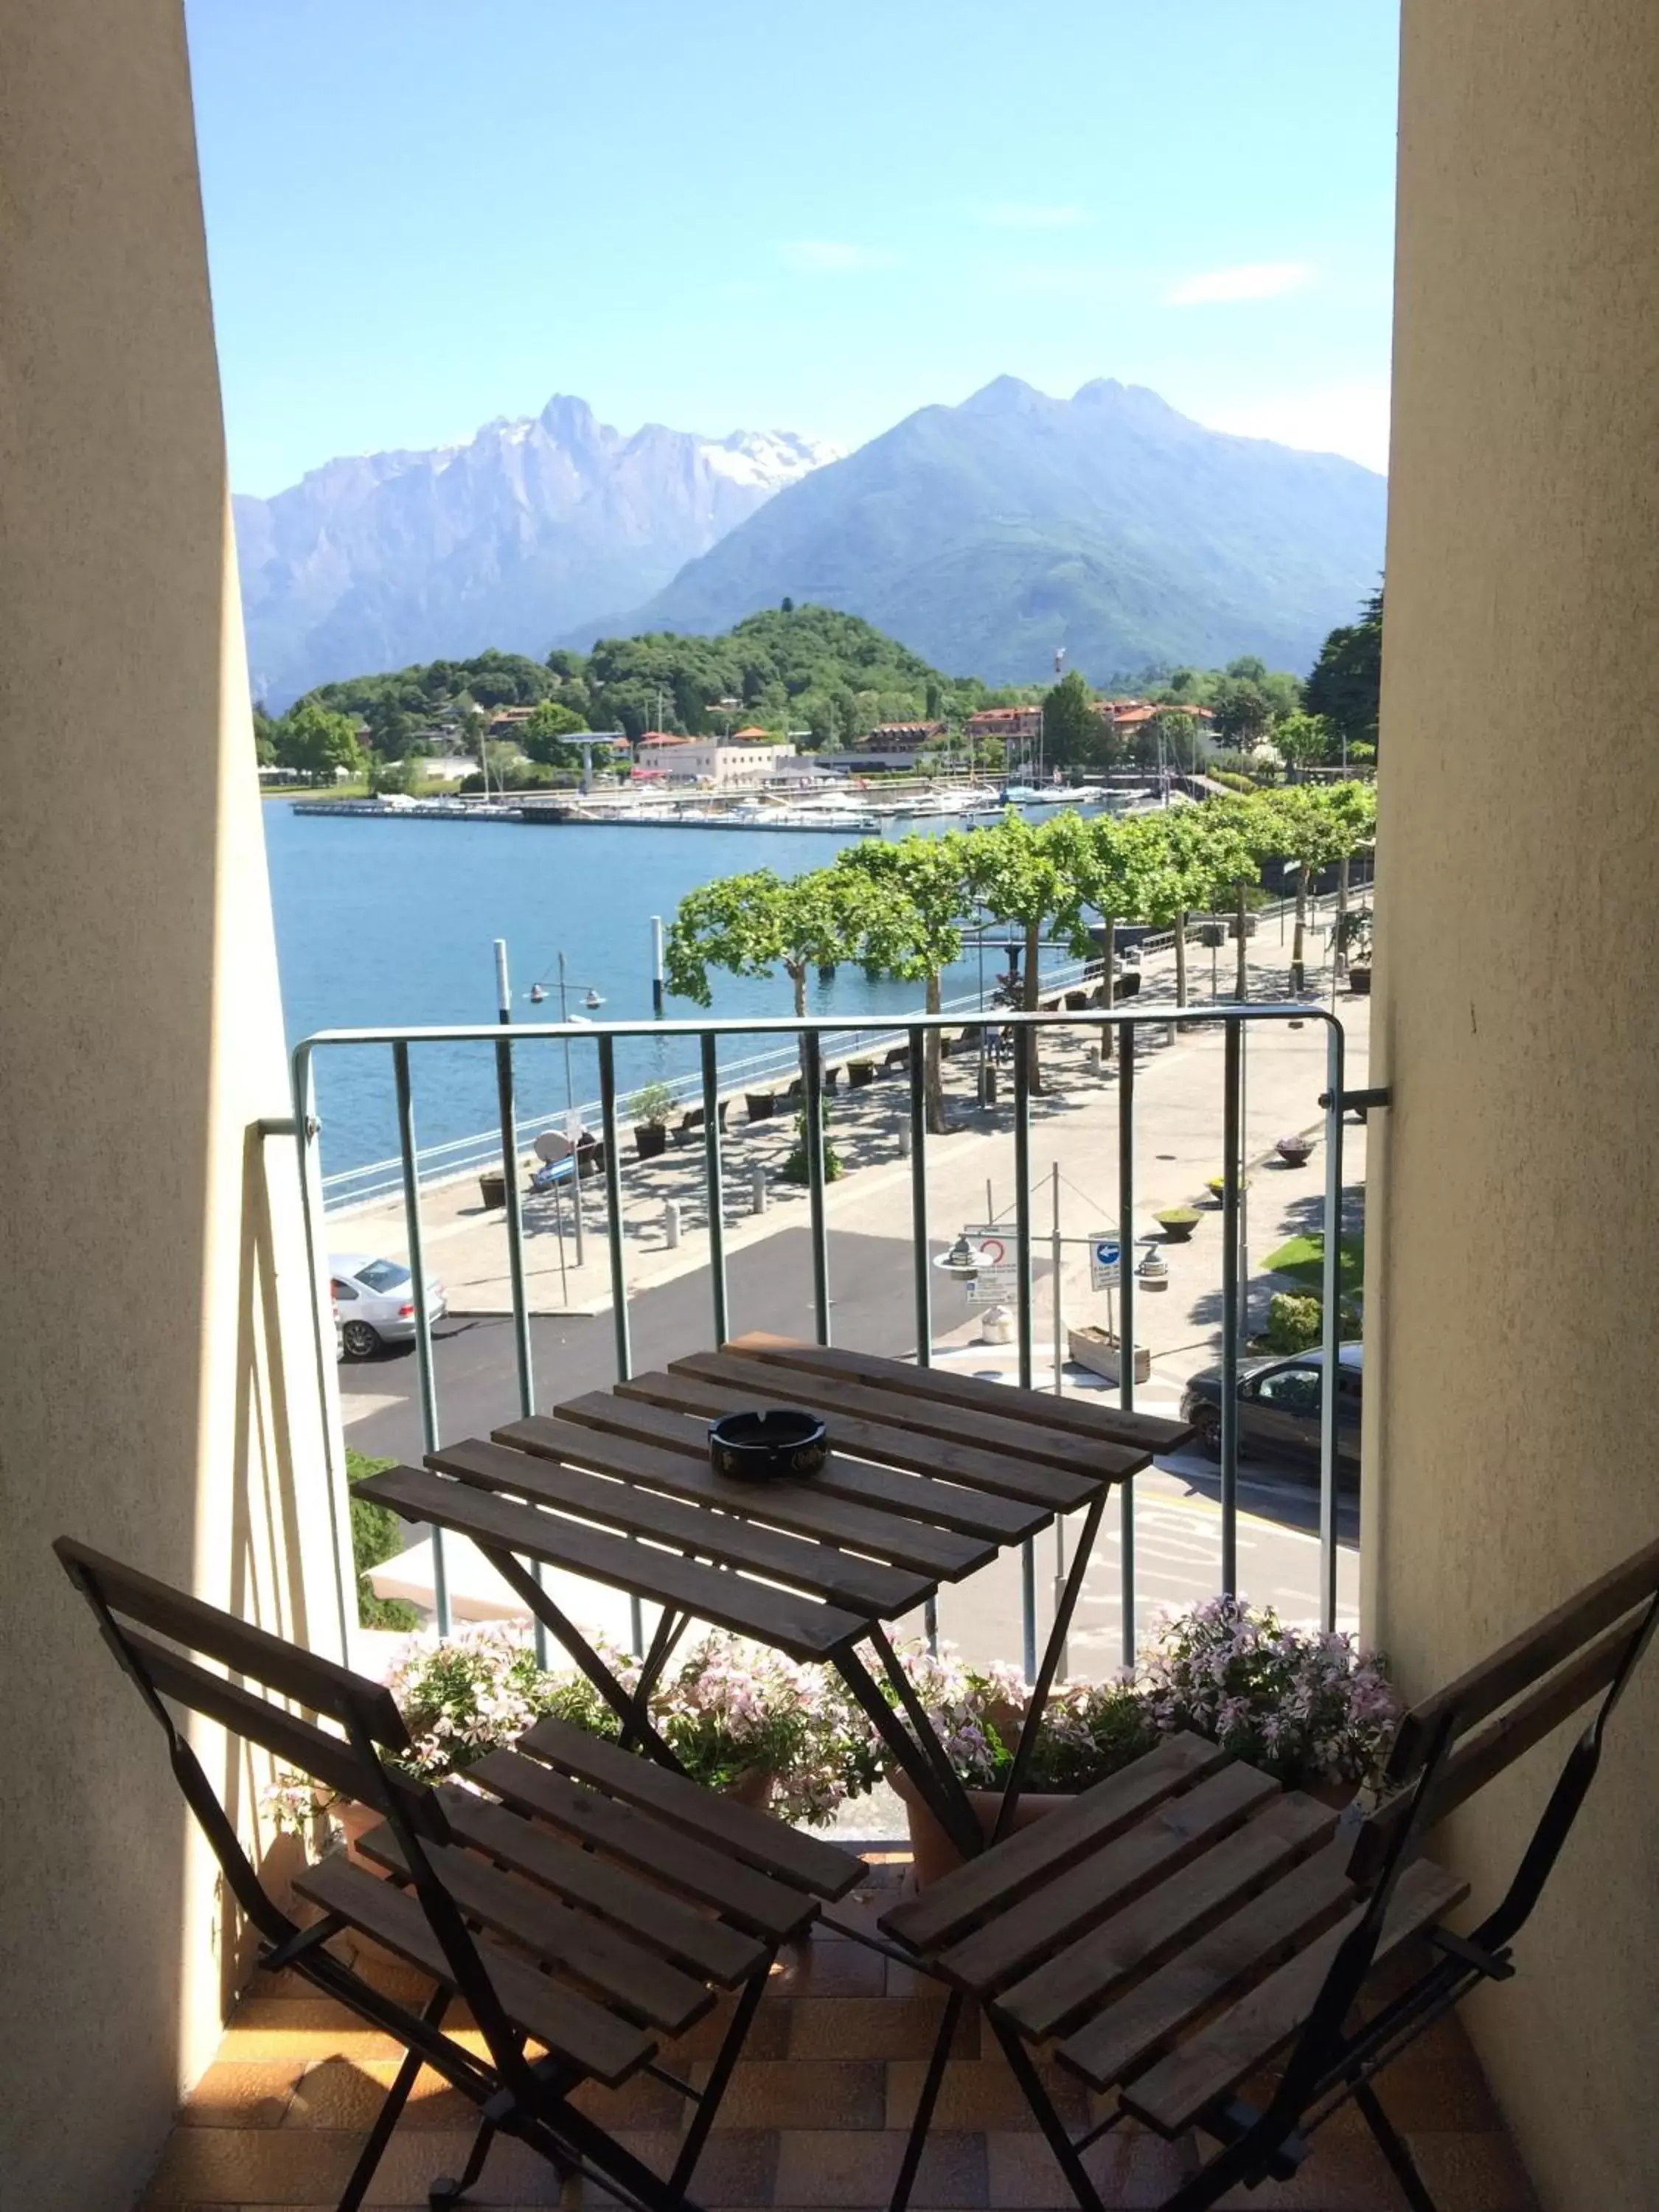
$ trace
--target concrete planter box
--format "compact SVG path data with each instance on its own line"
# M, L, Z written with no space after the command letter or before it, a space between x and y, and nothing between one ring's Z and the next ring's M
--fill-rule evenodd
M1067 1329L1069 1359L1110 1382L1121 1382L1121 1343L1115 1335L1096 1325ZM1134 1356L1133 1380L1139 1384L1150 1381L1151 1358L1149 1346L1136 1346Z

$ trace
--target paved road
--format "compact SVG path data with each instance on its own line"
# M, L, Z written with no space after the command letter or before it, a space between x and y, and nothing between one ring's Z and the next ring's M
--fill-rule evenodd
M878 1237L830 1230L828 1244L834 1340L851 1348L907 1352L915 1344L911 1249L908 1237ZM440 1435L447 1440L477 1434L520 1414L513 1331L506 1316L457 1316L441 1322L433 1332ZM760 1328L811 1339L814 1332L809 1231L802 1224L732 1255L727 1266L731 1332ZM340 1366L339 1379L349 1443L365 1452L418 1457L422 1447L413 1350ZM531 1329L537 1404L544 1407L585 1391L610 1386L617 1373L613 1318L607 1311L593 1317L534 1316ZM714 1332L708 1278L702 1269L639 1294L629 1304L633 1369L641 1372L711 1345ZM974 1310L962 1285L935 1270L932 1277L934 1329L941 1337L968 1321ZM1048 1279L1048 1262L1039 1257L1033 1267L1037 1282Z
M1172 1455L1137 1486L1143 1504L1136 1581L1146 1608L1192 1602L1213 1592L1219 1553L1218 1470L1196 1451ZM1247 1594L1304 1619L1316 1608L1317 1492L1306 1470L1252 1462L1240 1473L1240 1568ZM909 1241L831 1231L829 1252L836 1340L872 1351L910 1346L914 1328ZM494 1316L447 1318L434 1333L440 1434L447 1439L479 1434L520 1413L511 1322ZM757 1326L809 1337L812 1332L810 1238L803 1225L732 1255L728 1273L732 1331ZM338 1370L348 1442L365 1452L418 1460L422 1448L413 1352L398 1352ZM544 1407L613 1382L616 1354L609 1313L590 1317L532 1317L531 1330L538 1404ZM708 1345L714 1335L706 1276L700 1271L642 1293L629 1304L634 1368L637 1372ZM959 1593L945 1593L946 1632L966 1648L1003 1653L1018 1649L1016 1562L1012 1557ZM1103 1672L1117 1662L1116 1515L1109 1515L1072 1662ZM935 1272L933 1279L935 1336L943 1340L974 1313L961 1285ZM963 1346L949 1359L952 1367L1013 1372L1011 1354ZM1358 1541L1352 1502L1340 1516L1345 1547ZM1345 1561L1344 1615L1352 1613L1352 1557ZM1146 1394L1148 1409L1166 1410L1157 1390Z

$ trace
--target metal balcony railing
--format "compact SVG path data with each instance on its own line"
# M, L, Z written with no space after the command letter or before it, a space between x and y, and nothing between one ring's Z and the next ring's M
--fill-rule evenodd
M313 1080L319 1055L338 1048L383 1047L389 1056L399 1139L398 1169L416 1316L416 1359L423 1448L437 1449L441 1436L424 1257L415 1069L422 1046L471 1046L494 1055L500 1115L493 1155L505 1162L506 1229L518 1406L526 1417L538 1411L519 1177L525 1129L515 1111L515 1073L520 1060L569 1044L596 1053L616 1378L632 1373L629 1261L624 1238L616 1053L619 1040L676 1035L695 1040L701 1067L693 1098L703 1107L703 1182L708 1218L708 1296L714 1342L729 1337L720 1093L742 1062L720 1064L720 1041L739 1036L766 1039L762 1056L784 1054L799 1063L805 1133L812 1301L817 1341L830 1343L831 1307L822 1115L826 1038L841 1058L845 1038L908 1047L909 1214L915 1360L930 1364L933 1346L924 1045L928 1031L962 1027L961 1012L866 1018L855 1028L830 1018L365 1029L319 1032L296 1046L292 1064L319 1382L325 1403L333 1401L334 1337L323 1237L325 1209ZM1324 1029L1323 1328L1318 1527L1322 1624L1333 1628L1337 1611L1337 1389L1340 1284L1344 1034L1340 1018L1314 1004L1224 1003L1181 1009L1182 1024L1224 1030L1222 1073L1220 1590L1236 1593L1238 1576L1238 1369L1244 1311L1241 1204L1247 1040L1253 1030L1290 1024ZM1117 1146L1115 1207L1124 1255L1120 1294L1120 1403L1134 1408L1137 1285L1133 1264L1137 1176L1136 1034L1168 1028L1177 1014L1172 1005L1131 1003L1116 1010L995 1014L997 1024L1014 1032L1012 1088L1018 1381L1028 1388L1035 1381L1030 1087L1020 1038L1026 1030L1116 1032ZM331 1476L343 1635L355 1620L348 1488L337 1436L331 1438ZM1120 1502L1124 1663L1133 1662L1136 1629L1134 1484L1124 1484ZM1022 1628L1029 1674L1037 1642L1035 1558L1028 1540L1022 1578ZM450 1626L441 1533L433 1531L434 1601L441 1631Z

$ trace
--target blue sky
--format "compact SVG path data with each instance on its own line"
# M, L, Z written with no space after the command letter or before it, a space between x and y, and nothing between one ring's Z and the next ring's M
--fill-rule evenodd
M536 413L555 390L579 394L624 431L652 420L720 434L737 427L799 428L854 446L923 404L957 401L1005 371L1058 394L1099 374L1146 384L1207 423L1385 464L1395 140L1396 0L842 0L834 7L726 0L186 0L233 482L269 494L333 454L460 439L491 416Z

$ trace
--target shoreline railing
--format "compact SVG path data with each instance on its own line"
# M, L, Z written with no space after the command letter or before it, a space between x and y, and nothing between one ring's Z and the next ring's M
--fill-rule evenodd
M439 1184L503 1164L501 1128L494 1127L420 1148L416 1166L422 1184ZM324 1202L331 1212L371 1203L403 1188L403 1167L398 1154L332 1172L320 1179ZM793 1074L797 1061L791 1048L720 1062L721 1085L730 1092ZM528 1152L540 1134L562 1130L571 1113L588 1127L600 1112L598 1097L517 1121L517 1151ZM1043 967L1039 987L1044 994L1078 988L1103 972L1100 953ZM875 1044L894 1017L848 1017L836 1031L836 1053L849 1057ZM941 1015L957 1024L1003 1018L1003 1008L988 1006L977 990L944 1001ZM700 1069L660 1077L677 1106L693 1107L702 1103L702 1080ZM1135 928L1121 938L1121 949L1151 956L1173 948L1171 931L1146 932ZM1289 917L1296 902L1287 897L1250 910L1257 923ZM1334 903L1334 895L1328 890L1310 898L1310 919ZM1370 874L1353 878L1351 893L1370 889ZM666 1025L653 1020L647 1034L658 1036ZM751 1025L735 1019L721 1026L739 1030ZM583 1023L581 1034L591 1035L593 1025ZM1195 938L1189 947L1195 959L1198 949ZM1188 938L1200 918L1194 915Z
M844 1019L813 1018L383 1028L319 1032L295 1047L292 1064L319 1386L331 1417L325 1424L342 1639L349 1650L356 1619L349 1489L339 1431L314 1086L318 1057L336 1048L382 1047L389 1053L399 1134L398 1160L415 1309L416 1376L423 1449L435 1451L442 1441L422 1233L422 1195L416 1132L415 1059L423 1045L474 1046L493 1055L500 1109L496 1146L515 1161L520 1144L514 1090L517 1062L555 1046L578 1045L597 1052L615 1376L623 1381L633 1373L630 1297L623 1212L616 1048L621 1040L673 1035L695 1042L699 1054L710 1319L716 1344L730 1337L719 1046L724 1036L765 1036L787 1048L803 1080L814 1329L819 1344L830 1343L831 1313L823 1152L824 1038L846 1035ZM1231 1000L1180 1011L1183 1026L1223 1029L1220 1392L1220 1589L1237 1592L1239 1461L1238 1386L1245 1291L1242 1227L1247 1037L1253 1030L1290 1024L1325 1031L1322 1375L1319 1475L1320 1618L1333 1629L1337 1608L1337 1444L1345 1039L1339 1016L1314 1002L1261 1005ZM1136 1032L1169 1027L1174 1009L1130 1003L1120 1008L997 1013L1000 1024L1015 1031L1012 1085L1018 1381L1034 1387L1035 1333L1030 1073L1020 1033L1068 1030L1114 1037L1117 1112L1116 1208L1121 1244L1119 1400L1127 1411L1135 1405ZM960 1026L959 1013L866 1018L859 1034L908 1047L909 1212L915 1361L933 1359L925 1047L927 1033ZM538 1411L519 1176L506 1176L506 1226L518 1411L526 1418ZM1135 1486L1129 1480L1121 1493L1121 1611L1125 1664L1135 1656ZM1035 1547L1028 1539L1022 1562L1022 1641L1030 1674L1036 1645ZM440 1631L448 1632L450 1611L442 1534L431 1534L435 1606Z

